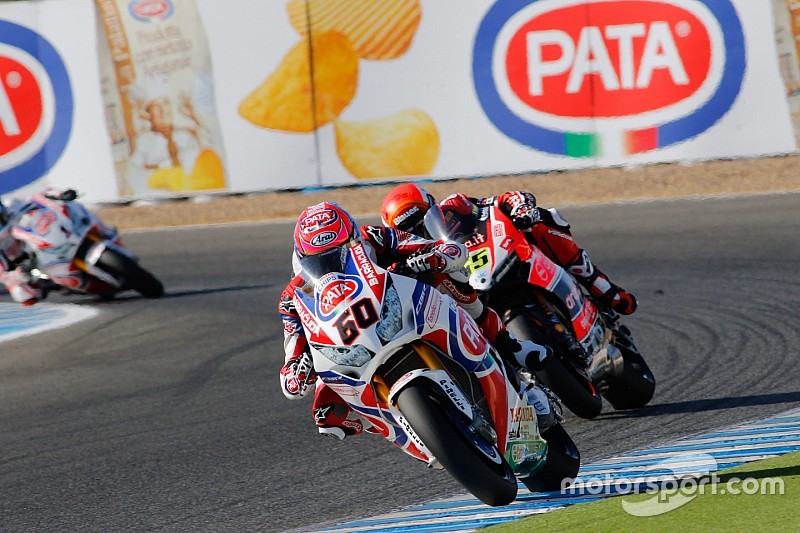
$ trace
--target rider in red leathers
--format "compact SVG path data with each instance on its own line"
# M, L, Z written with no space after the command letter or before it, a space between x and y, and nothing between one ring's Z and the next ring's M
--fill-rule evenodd
M477 212L477 207L496 206L510 219L516 228L524 232L528 241L539 248L549 258L564 268L578 280L600 304L609 307L620 314L629 315L637 309L638 303L634 295L610 281L608 277L593 264L586 251L576 244L570 231L570 226L555 208L545 209L536 205L536 199L532 193L521 191L512 191L486 198L473 198L460 193L449 196L439 204L443 210L452 210L464 215ZM434 197L422 188L412 183L396 186L385 198L382 205L382 220L385 225L419 235L424 235L423 218L428 209L437 203Z
M294 233L294 251L295 275L281 294L278 309L284 324L284 339L285 361L280 373L281 389L288 399L298 399L314 389L317 380L302 324L293 302L295 291L303 289L309 283L300 267L305 257L314 256L316 260L325 260L325 255L340 253L341 248L361 241L375 263L386 269L404 263L409 269L442 292L451 295L476 321L487 339L494 344L501 356L517 365L538 367L546 358L551 350L530 341L517 341L505 328L497 313L482 304L469 284L458 279L467 256L463 245L428 240L383 226L358 226L353 218L337 204L324 202L305 209L299 217ZM321 383L316 388L312 410L319 432L342 439L346 436L359 434L366 430L362 421L333 390Z

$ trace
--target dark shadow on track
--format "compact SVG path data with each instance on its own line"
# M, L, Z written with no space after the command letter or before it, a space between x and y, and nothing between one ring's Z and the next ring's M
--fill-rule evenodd
M45 300L48 303L64 303L87 304L111 305L118 303L134 300L143 300L148 299L132 291L114 295L111 297L104 297L93 295L61 295L57 298L53 298ZM166 291L162 297L153 300L178 298L196 296L202 296L232 292L273 288L274 284L256 284L252 285L244 285L205 289L194 289L172 292ZM9 303L15 303L10 300Z
M749 478L763 479L768 478L782 478L786 476L795 476L800 475L800 466L795 465L786 467L767 469L760 469L756 468L750 469L742 469L732 473L719 474L719 483L725 483L734 478L738 479Z
M713 411L743 407L764 405L785 404L800 402L800 391L794 392L776 393L748 396L696 400L659 404L653 404L641 409L625 411L615 411L601 414L597 419L608 419L631 418L649 417L685 413L695 413Z

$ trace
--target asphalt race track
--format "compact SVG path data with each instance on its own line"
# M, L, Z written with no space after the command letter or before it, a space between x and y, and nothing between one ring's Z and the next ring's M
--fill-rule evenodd
M317 435L310 413L310 400L290 402L279 391L277 374L283 358L281 328L276 311L277 297L289 277L290 223L129 232L122 238L168 289L162 301L147 301L130 293L110 302L55 296L50 301L78 302L100 309L98 317L71 327L3 343L0 352L0 529L7 531L298 531L317 523L368 516L463 490L445 472L428 470L376 436L364 435L339 443ZM597 264L640 298L640 312L626 320L659 381L652 406L635 412L608 412L592 422L568 417L567 427L587 461L800 407L800 304L800 193L735 199L689 200L563 209L579 242L588 249Z

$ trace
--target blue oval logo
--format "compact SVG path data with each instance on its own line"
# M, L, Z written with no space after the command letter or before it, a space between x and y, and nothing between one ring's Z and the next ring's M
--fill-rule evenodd
M61 157L71 134L74 102L68 71L61 57L52 45L43 37L30 29L8 21L0 21L0 194L10 192L35 181L45 175Z
M473 80L481 106L492 123L508 137L524 145L551 154L572 157L626 156L657 150L696 137L718 122L731 108L741 89L747 61L742 25L730 0L637 0L633 10L631 0L498 0L487 12L478 29L473 52Z

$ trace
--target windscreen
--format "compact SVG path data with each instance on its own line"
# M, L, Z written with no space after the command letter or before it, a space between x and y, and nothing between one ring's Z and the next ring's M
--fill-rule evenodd
M308 279L315 281L327 274L333 272L343 273L346 267L348 251L350 244L335 247L318 254L308 255L299 260L302 269Z
M425 226L432 238L436 240L444 240L455 241L463 243L469 239L475 232L477 224L477 216L471 213L467 214L462 214L453 210L443 209L439 206L433 206L426 214L424 220Z

